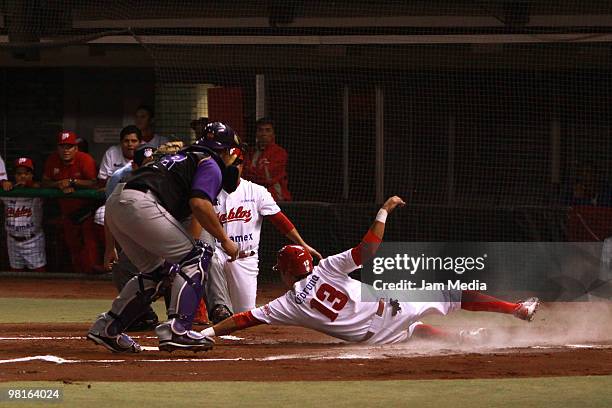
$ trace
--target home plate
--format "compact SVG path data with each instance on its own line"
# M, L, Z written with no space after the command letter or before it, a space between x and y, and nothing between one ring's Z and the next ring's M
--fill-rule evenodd
M240 337L230 335L226 335L224 336L220 336L218 337L225 340L236 341L244 340L244 339ZM154 346L141 346L142 351L159 351L159 348Z
M244 338L239 337L231 335L225 335L223 336L219 336L219 338L226 340L237 341L244 340Z

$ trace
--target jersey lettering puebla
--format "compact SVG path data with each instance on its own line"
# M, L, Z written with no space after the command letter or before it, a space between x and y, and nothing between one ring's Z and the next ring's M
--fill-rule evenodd
M224 190L219 193L215 205L215 211L229 238L237 244L241 250L248 251L257 251L259 245L261 228L264 216L273 215L281 211L280 209L266 188L241 178L237 188L233 193L229 194ZM217 242L217 246L221 248L220 242Z
M352 342L361 341L370 327L373 317L376 313L378 306L378 302L361 302L362 290L362 283L349 277L347 274L358 268L351 254L351 249L339 254L322 259L309 276L296 283L292 289L282 296L261 307L252 310L253 316L260 321L270 324L304 326L325 333L331 336Z
M2 197L5 207L5 227L8 234L17 237L28 237L36 235L42 231L42 217L43 211L41 198L14 198Z
M154 163L140 168L132 172L132 175L127 178L127 184L147 188L155 193L163 207L177 220L181 220L190 215L189 199L196 197L207 199L213 204L222 186L222 175L221 170L224 166L222 160L208 153L200 151L180 151L173 155L162 156L159 160Z

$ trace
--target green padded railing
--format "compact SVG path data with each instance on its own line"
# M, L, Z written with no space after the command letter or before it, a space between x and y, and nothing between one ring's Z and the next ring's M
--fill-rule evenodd
M65 194L58 189L44 188L16 188L9 191L5 191L0 188L0 197L31 197L54 198L73 198L100 199L104 199L104 192L92 189L79 189L74 192L69 194Z

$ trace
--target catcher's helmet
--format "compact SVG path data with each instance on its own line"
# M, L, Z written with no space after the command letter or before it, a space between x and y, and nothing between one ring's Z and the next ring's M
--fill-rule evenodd
M298 277L309 274L313 269L313 259L310 253L303 247L299 245L286 245L277 252L277 262L273 269L280 272L286 272L293 276Z
M197 135L198 139L194 144L194 145L207 147L214 150L219 150L240 147L240 139L231 127L220 122L210 122L204 128L201 135Z

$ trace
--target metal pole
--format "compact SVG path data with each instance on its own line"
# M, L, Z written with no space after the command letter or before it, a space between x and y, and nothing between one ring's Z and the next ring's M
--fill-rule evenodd
M455 176L454 172L455 168L455 163L456 131L456 120L455 116L450 115L448 123L448 151L447 174L447 205L450 207L454 205L455 201Z
M554 119L551 123L551 183L554 185L560 183L560 172L561 150L560 123L558 119Z
M343 159L343 198L346 202L349 197L349 88L346 84L343 91Z
M376 191L376 203L384 203L384 94L383 90L379 85L376 88L376 167L375 171Z
M266 109L265 86L265 78L263 74L257 74L256 77L256 120L266 116Z

